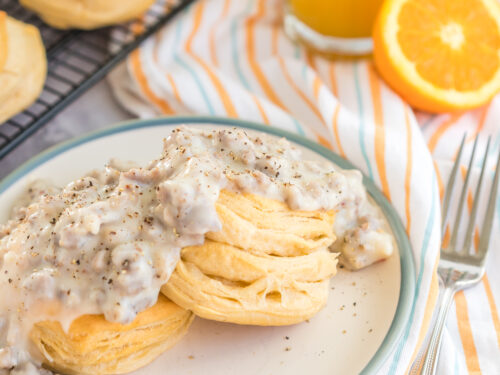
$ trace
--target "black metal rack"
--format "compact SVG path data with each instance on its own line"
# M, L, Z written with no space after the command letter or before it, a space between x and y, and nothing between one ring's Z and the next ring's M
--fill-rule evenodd
M107 72L137 47L141 42L154 33L194 0L158 0L140 20L117 26L90 31L68 30L58 30L47 25L34 14L21 6L17 0L0 0L0 10L6 11L8 15L24 22L33 24L39 28L47 51L48 69L46 82L42 93L33 105L0 125L0 159L4 156L89 88L105 76Z

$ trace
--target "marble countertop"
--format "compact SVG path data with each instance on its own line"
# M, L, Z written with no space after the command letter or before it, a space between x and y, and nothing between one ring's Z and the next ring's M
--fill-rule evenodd
M117 122L133 118L130 114L120 107L113 97L111 90L106 80L102 80L61 112L2 159L0 159L0 180L2 179L23 163L47 148L53 145L74 137L99 129L109 126Z

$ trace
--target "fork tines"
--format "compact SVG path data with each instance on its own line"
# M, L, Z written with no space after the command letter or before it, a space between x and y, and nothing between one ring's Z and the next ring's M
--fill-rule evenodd
M442 251L456 251L464 255L469 253L471 246L475 227L475 223L480 199L480 194L489 154L491 142L491 135L488 139L482 162L480 175L474 196L474 202L471 211L465 235L464 245L461 249L457 249L457 239L462 215L467 196L469 182L477 147L479 136L476 136L473 147L459 201L458 209L450 240L448 246ZM500 151L496 161L495 173L488 200L488 204L480 236L479 244L475 258L484 259L488 246L494 219L495 206L499 183L500 165ZM443 201L442 216L442 233L444 233L446 226L446 222L449 211L451 198L465 143L466 135L464 133L450 177L447 184L445 196Z

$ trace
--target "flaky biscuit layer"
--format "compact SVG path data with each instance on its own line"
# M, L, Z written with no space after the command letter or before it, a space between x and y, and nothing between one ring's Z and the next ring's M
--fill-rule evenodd
M35 345L45 357L44 365L49 368L65 374L81 374L86 375L117 374L131 372L149 363L159 355L179 341L186 333L194 317L193 313L178 306L160 294L156 304L150 308L138 314L136 318L132 323L125 325L106 321L102 315L84 315L73 321L68 332L64 332L59 322L47 321L36 323L30 334L31 339Z
M334 212L314 212L290 210L284 203L250 194L244 194L222 191L216 205L223 229L216 233L208 233L204 245L183 248L181 258L168 283L162 287L162 292L179 305L204 318L241 324L262 325L285 325L297 323L309 319L327 303L329 280L336 273L337 255L328 251L328 246L334 241L333 228Z

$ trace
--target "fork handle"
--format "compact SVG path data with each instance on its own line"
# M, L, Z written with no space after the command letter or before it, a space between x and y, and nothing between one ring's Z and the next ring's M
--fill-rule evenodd
M439 359L442 336L443 329L446 321L447 314L451 305L456 289L446 285L440 297L440 308L432 330L432 334L429 343L422 369L421 375L435 375L437 367L438 359Z

